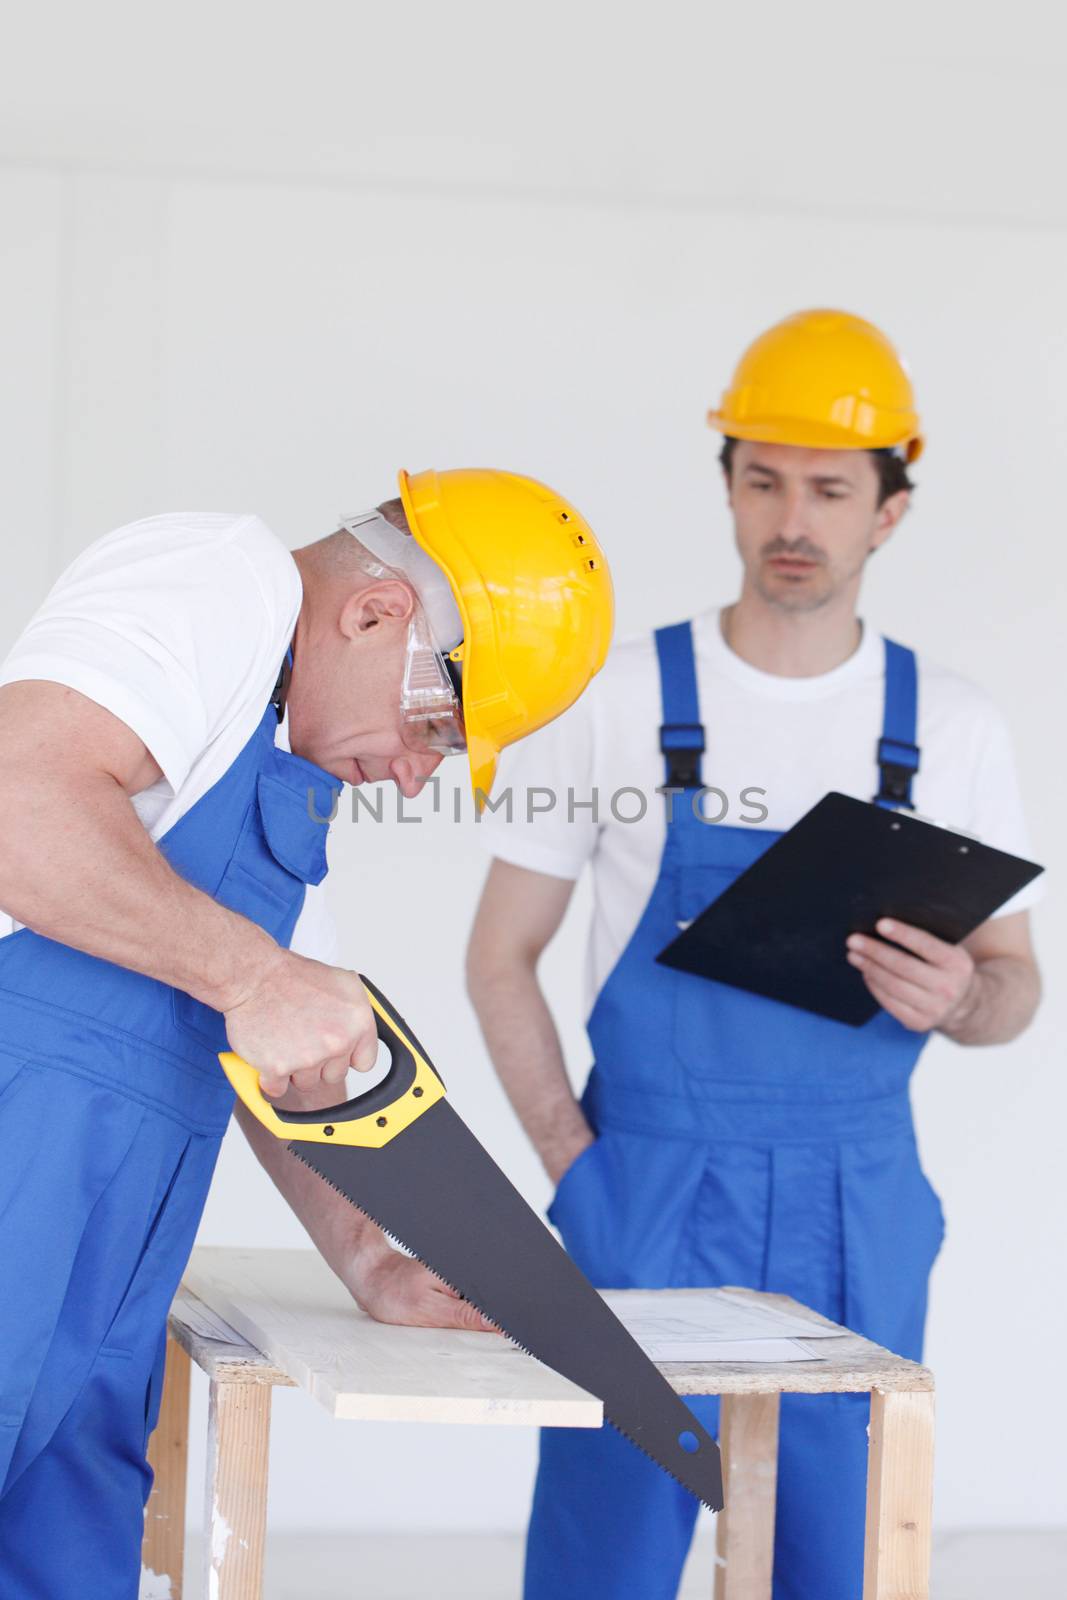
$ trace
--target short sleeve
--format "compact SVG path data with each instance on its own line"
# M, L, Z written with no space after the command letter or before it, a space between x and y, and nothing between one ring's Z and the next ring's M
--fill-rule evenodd
M972 804L969 827L984 843L1029 860L1034 858L1027 828L1011 738L1005 719L993 706L986 706L973 776ZM1043 875L1025 887L994 914L1002 916L1028 909L1042 898L1044 890Z
M124 722L145 743L174 792L184 783L193 765L234 712L234 701L277 667L278 642L286 638L299 604L299 580L294 566L288 595L281 567L292 558L256 518L161 517L128 526L96 542L67 569L17 641L0 670L0 683L39 679L62 684L81 692ZM258 572L258 545L270 565L266 585Z
M489 805L479 823L483 845L497 859L548 875L574 881L595 850L598 830L592 802L595 761L593 689L589 689L565 714L503 752Z

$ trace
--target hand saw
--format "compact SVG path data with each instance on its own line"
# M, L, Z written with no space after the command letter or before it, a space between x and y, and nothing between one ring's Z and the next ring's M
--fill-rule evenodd
M329 1110L296 1112L278 1109L262 1096L256 1070L232 1052L219 1058L236 1093L254 1116L298 1157L491 1320L520 1347L601 1400L610 1423L714 1511L723 1506L720 1459L717 1445L448 1103L442 1079L411 1031L372 983L360 975L392 1061L385 1079L364 1093Z

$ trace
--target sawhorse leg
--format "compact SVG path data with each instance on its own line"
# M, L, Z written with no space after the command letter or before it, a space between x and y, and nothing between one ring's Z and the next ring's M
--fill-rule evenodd
M720 1413L720 1445L723 1460L725 1509L718 1516L715 1540L717 1549L714 1600L770 1600L773 1562L779 1415L778 1393L723 1395Z
M260 1600L266 1523L270 1418L272 1391L270 1384L211 1382L210 1389L205 1516L204 1600Z
M149 1443L147 1456L154 1473L154 1483L145 1511L145 1529L142 1554L142 1593L154 1600L156 1593L180 1599L182 1591L187 1475L190 1368L189 1355L168 1335L165 1372L158 1425Z
M270 1417L272 1390L270 1384L210 1382L205 1515L205 1549L202 1594L210 1600L260 1600L266 1518ZM160 1418L147 1452L156 1478L146 1509L141 1591L146 1600L182 1600L187 1477L190 1361L186 1351L169 1336Z
M934 1395L932 1391L883 1392L876 1389L871 1394L870 1436L863 1600L928 1600L931 1555L934 1430Z

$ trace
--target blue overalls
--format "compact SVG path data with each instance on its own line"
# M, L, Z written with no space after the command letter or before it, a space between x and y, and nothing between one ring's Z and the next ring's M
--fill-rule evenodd
M599 1287L660 1287L732 1284L785 1293L908 1358L920 1357L929 1273L944 1234L941 1207L918 1162L908 1092L909 1077L925 1040L883 1012L859 1029L655 963L656 954L780 835L775 831L706 824L695 813L703 738L690 626L685 623L657 633L668 784L685 790L673 796L658 878L640 923L599 995L588 1025L595 1063L582 1103L597 1139L564 1176L549 1214L576 1261ZM611 1429L544 1431L527 1551L525 1600L671 1600L676 1592L698 1509L692 1497ZM860 1600L862 1582L868 1405L867 1396L786 1396L782 1400L774 1578L774 1600ZM917 769L915 660L912 653L886 640L886 678L879 803L910 805L910 774ZM693 1405L710 1429L717 1430L718 1400L707 1396Z
M216 1057L226 1043L223 1017L183 992L22 929L0 941L0 1596L7 1600L135 1600L139 1588L143 1506L152 1482L144 1451L158 1412L168 1308L191 1248L234 1098ZM277 715L272 704L234 764L159 843L179 874L288 945L309 884L326 875L326 825L341 784L316 766L274 747Z

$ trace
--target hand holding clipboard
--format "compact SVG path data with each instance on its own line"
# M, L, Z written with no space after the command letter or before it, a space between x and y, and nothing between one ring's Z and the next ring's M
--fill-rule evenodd
M743 989L859 1027L880 1010L858 970L846 960L847 936L856 932L876 937L876 923L887 917L925 931L956 945L1044 868L917 817L831 792L775 843L655 958L661 964Z

